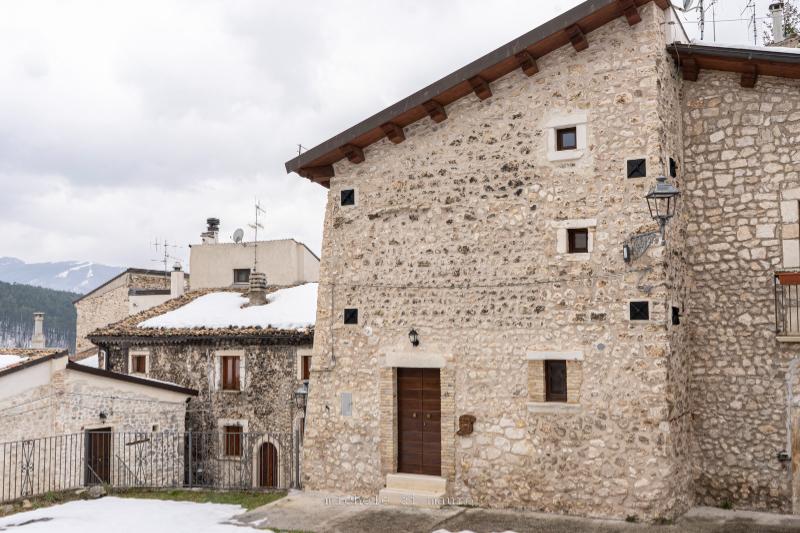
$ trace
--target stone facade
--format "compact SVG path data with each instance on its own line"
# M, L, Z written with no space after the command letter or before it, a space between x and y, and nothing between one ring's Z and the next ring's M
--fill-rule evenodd
M699 504L716 505L726 501L743 508L785 512L792 511L792 465L777 460L778 451L791 451L790 438L798 430L786 420L791 396L787 396L790 371L800 356L798 345L778 342L775 331L774 271L799 267L793 246L798 246L796 209L800 196L800 81L762 77L754 89L741 89L738 75L703 70L697 83L684 83L685 204L686 241L685 256L691 275L692 296L687 305L687 321L691 337L689 352L695 443L694 480Z
M147 307L137 308L131 304L131 293L140 290L155 290L168 291L161 298L148 302L148 306L156 305L169 298L170 280L169 274L158 271L130 269L100 287L85 295L75 302L77 320L76 353L92 348L93 344L88 339L88 334L99 328L123 319L133 313L144 311Z
M624 263L620 246L632 236L654 230L643 196L671 157L682 167L680 78L665 52L664 14L651 3L640 9L643 21L632 28L622 17L589 34L589 48L579 54L569 45L538 59L539 73L529 78L518 70L492 83L492 97L484 101L470 95L450 105L441 125L425 119L406 127L406 141L396 146L384 139L365 149L365 164L336 163L327 206L316 334L304 463L305 486L374 497L396 465L396 403L392 369L401 366L440 367L442 386L442 470L451 496L484 506L525 508L597 516L672 517L692 503L688 479L689 427L685 354L673 355L686 336L669 326L670 309L682 295L669 281L684 279L685 269L670 267L670 259L684 252L678 247L653 246L632 264ZM547 404L531 381L542 375L527 354L542 351L583 353L582 361L569 361L571 393L567 404ZM555 160L548 146L554 126L585 123L585 145L580 158ZM576 225L590 226L591 252L570 257L559 243L559 231ZM650 301L650 320L639 324L628 320L628 301ZM646 158L648 179L625 179L627 158ZM472 436L456 437L456 420L464 413L477 417ZM341 189L356 188L358 205L339 206ZM344 308L359 308L359 325L343 325ZM352 416L341 413L339 401L342 392L352 393ZM419 332L420 345L412 349L407 336L412 327Z

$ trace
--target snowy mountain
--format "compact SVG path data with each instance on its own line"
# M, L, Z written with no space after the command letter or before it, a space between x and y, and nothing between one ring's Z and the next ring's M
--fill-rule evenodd
M0 281L24 284L64 291L79 293L87 293L124 270L123 268L110 266L89 262L81 262L71 261L40 263L28 263L12 257L0 257Z

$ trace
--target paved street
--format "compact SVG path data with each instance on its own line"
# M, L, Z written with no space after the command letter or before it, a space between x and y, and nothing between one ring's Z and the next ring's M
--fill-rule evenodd
M466 530L481 533L512 531L519 533L575 533L579 532L622 533L656 532L661 533L777 533L800 532L800 517L741 511L732 511L703 507L695 508L673 524L662 525L629 523L618 521L585 519L529 512L503 511L456 507L435 510L381 505L370 502L357 503L321 493L292 492L288 497L235 518L237 521L263 529L297 530L319 533L370 533L389 532L430 533L438 530L455 532Z

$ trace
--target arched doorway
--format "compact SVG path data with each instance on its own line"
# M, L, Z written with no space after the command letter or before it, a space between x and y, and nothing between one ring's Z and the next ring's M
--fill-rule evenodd
M258 475L259 487L276 487L278 479L278 453L276 448L272 443L266 442L261 445L259 449L259 460Z

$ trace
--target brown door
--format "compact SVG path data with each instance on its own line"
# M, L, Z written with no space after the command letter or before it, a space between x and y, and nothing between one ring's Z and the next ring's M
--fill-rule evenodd
M441 472L441 444L440 377L438 369L397 368L398 411L398 472L440 476Z
M110 428L102 428L104 429L90 430L86 432L86 485L106 484L110 484L111 464L111 449L112 441Z
M259 453L259 487L277 487L277 475L278 459L276 447L270 443L265 443L261 445Z

